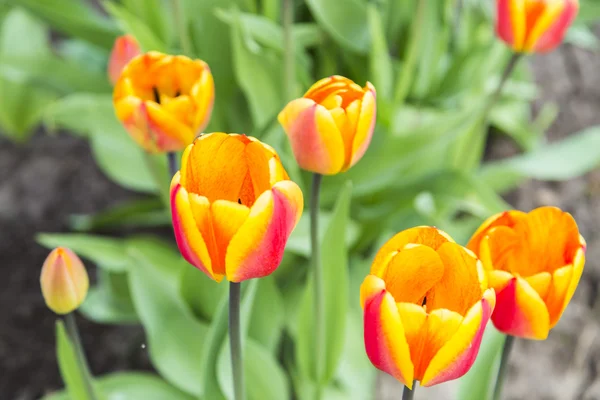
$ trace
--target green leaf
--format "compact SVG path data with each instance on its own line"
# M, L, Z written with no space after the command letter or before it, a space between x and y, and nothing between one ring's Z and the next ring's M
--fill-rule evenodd
M79 309L79 311L92 321L105 324L124 324L139 323L139 319L133 306L126 273L116 273L101 269L97 271L98 275L98 282L95 286L90 288L85 300Z
M393 72L392 61L389 52L382 19L381 15L376 4L371 2L367 5L369 28L371 38L370 63L370 75L374 85L377 89L379 95L384 99L390 99L393 82Z
M495 384L495 376L499 364L501 351L506 336L497 331L490 323L485 332L477 358L468 373L459 379L458 393L457 398L463 400L482 400L489 399Z
M134 36L139 43L144 52L155 50L155 51L166 52L167 48L166 44L154 34L153 30L144 23L137 15L116 3L104 0L103 5L107 12L113 16L118 22L124 31Z
M172 44L174 33L174 18L172 14L172 7L162 0L124 0L123 3L131 14L135 14L152 32L156 33L157 38L163 43Z
M366 2L356 0L347 0L343 2L336 0L307 0L306 2L312 14L319 24L342 46L352 51L362 53L367 53L370 45L367 18Z
M62 379L71 398L85 400L90 400L86 388L86 371L82 370L79 365L77 352L74 344L69 337L61 319L56 322L56 339L57 343L56 347L58 364Z
M600 126L592 127L571 135L560 141L541 147L534 151L503 160L488 163L483 166L479 174L479 179L486 182L497 191L503 191L515 186L519 182L527 177L542 180L567 180L581 175L600 165L600 154L597 150L600 146Z
M212 321L220 304L226 293L227 285L218 283L211 279L204 273L196 268L183 268L180 283L180 287L181 295L184 299L198 316L208 321Z
M146 332L150 357L154 366L165 379L183 391L198 396L201 391L201 383L199 379L201 373L199 361L202 357L202 350L208 327L197 320L179 293L179 279L182 268L193 268L185 262L173 248L156 239L150 238L135 238L127 241L127 252L134 261L129 270L129 284L134 305Z
M194 397L187 394L170 385L159 377L153 374L142 372L117 372L102 377L97 380L97 385L105 395L105 400L173 400L194 400ZM70 400L74 398L63 392L52 394L44 397L43 400Z
M311 253L310 240L310 217L308 213L304 213L299 222L290 236L286 246L286 250L309 258ZM344 236L346 241L346 245L349 249L356 243L360 235L360 225L351 220L348 221L347 230ZM325 211L320 211L319 236L319 240L322 240L330 223L332 217L332 213Z
M277 362L273 355L267 350L254 341L250 339L245 342L243 358L246 390L248 400L280 400L290 398L289 386L286 375L283 369ZM228 342L221 350L218 360L218 378L220 386L227 400L234 400L230 353Z
M79 214L70 216L70 226L73 230L82 232L87 231L96 231L122 227L147 227L166 226L171 224L171 217L164 207L163 202L155 198L147 198L127 201L95 214Z
M98 267L115 272L125 272L130 260L127 256L125 247L122 240L102 236L83 234L75 234L39 233L36 238L38 242L49 249L61 246L69 248L81 257L89 259L98 265Z
M258 279L258 286L256 296L254 300L252 315L249 324L249 336L253 339L265 349L269 351L275 356L278 348L285 321L285 312L283 302L283 297L278 288L273 276Z
M351 193L351 185L349 181L340 193L334 210L333 215L321 244L321 264L324 289L325 339L325 352L320 360L324 362L323 376L317 376L315 354L315 333L317 329L314 325L314 272L306 286L299 315L296 355L302 375L322 384L328 383L335 373L343 350L344 341L339 339L344 336L347 308L348 310L348 281L347 249L344 239L349 216Z
M46 22L58 31L70 36L78 37L84 40L106 49L111 48L118 33L117 29L111 20L102 16L87 3L79 0L5 0L10 4L21 6Z
M32 84L28 76L19 69L5 67L4 62L7 57L47 57L50 53L48 42L48 31L41 23L19 8L15 8L10 11L3 20L0 31L0 85L0 126L4 134L13 140L19 142L27 140L33 132L33 128L40 120L43 111L58 95L51 89Z

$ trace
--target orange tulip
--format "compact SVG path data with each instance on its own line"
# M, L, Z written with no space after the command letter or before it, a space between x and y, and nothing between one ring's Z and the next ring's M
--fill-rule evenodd
M181 162L181 169L174 177L171 184L171 205L174 230L180 251L186 260L216 281L221 281L224 276L230 281L235 282L269 275L279 266L287 239L298 222L303 209L303 197L300 188L290 180L275 151L269 146L254 138L236 134L212 133L201 136L185 149Z
M67 314L78 308L83 302L87 294L89 286L89 280L85 267L77 255L67 248L58 247L51 252L46 259L42 268L40 280L41 288L43 296L48 307L57 314Z
M135 38L130 35L123 35L116 39L109 58L108 71L109 80L113 84L115 84L124 68L129 62L132 59L141 53L139 45Z
M470 240L468 247L480 256L491 287L495 288L497 295L497 306L492 317L493 322L497 329L510 335L532 339L546 339L550 329L556 325L576 290L585 262L585 242L579 233L576 223L570 214L553 207L541 207L530 212L510 211L493 216L483 223Z
M369 81L364 88L343 76L332 76L318 81L307 91L303 97L290 102L279 115L278 119L289 137L294 155L300 167L306 170L321 174L331 175L346 171L360 160L369 146L375 125L376 113L376 90Z
M150 51L133 59L124 69L114 89L113 99L117 116L137 143L148 152L169 152L181 150L191 143L194 139L207 125L212 111L214 96L214 82L208 65L200 60L192 60L184 56L172 56Z
M554 49L561 43L567 30L577 15L579 7L579 0L497 0L497 19L496 30L499 37L517 52L546 52Z
M364 312L364 338L367 355L377 368L393 376L410 389L414 380L419 380L423 386L430 386L461 377L470 369L477 355L484 330L495 305L495 295L492 289L488 290L482 265L472 252L457 244L445 233L433 227L417 227L398 233L379 250L371 267L371 272L361 285L361 301Z

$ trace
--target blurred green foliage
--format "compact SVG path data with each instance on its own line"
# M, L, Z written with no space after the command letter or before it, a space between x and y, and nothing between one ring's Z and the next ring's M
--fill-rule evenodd
M322 192L323 263L327 272L328 353L326 375L318 378L312 370L312 336L306 323L310 309L308 263L309 249L308 222L305 216L291 238L281 267L270 277L244 286L248 399L311 398L316 383L326 385L326 399L372 399L375 371L364 355L357 287L367 272L375 249L394 232L415 225L437 225L463 244L483 219L509 207L500 196L528 178L563 181L582 174L599 165L600 127L592 127L561 142L545 144L544 132L558 114L555 105L544 105L534 119L530 106L539 93L525 62L521 62L486 120L486 105L511 54L494 36L492 0L434 1L292 0L294 24L285 27L281 16L284 3L277 0L107 0L97 3L80 0L0 0L0 131L16 142L25 142L41 123L50 133L61 129L88 139L96 162L105 174L121 186L147 196L96 214L72 217L73 235L43 234L37 239L46 247L67 246L98 266L98 281L80 311L94 321L107 324L142 323L146 332L150 357L160 377L120 372L97 380L107 399L232 399L223 317L225 284L218 285L184 262L170 242L143 235L117 239L96 234L120 228L170 225L170 217L163 204L169 181L164 158L145 155L131 140L114 115L110 85L106 73L107 58L115 37L126 32L135 36L144 50L184 53L207 61L216 81L216 104L208 131L246 132L276 147L289 173L307 193L308 174L299 171L275 116L292 97L299 96L317 79L333 74L345 75L361 84L369 79L377 88L378 121L372 144L362 161L345 174L325 178ZM599 42L587 26L600 18L600 8L594 0L582 0L580 16L568 36L570 43L597 50ZM485 147L491 131L509 136L522 152L504 160L484 161ZM494 350L481 350L493 362ZM68 395L58 394L47 399L66 399ZM496 349L499 340L489 340Z

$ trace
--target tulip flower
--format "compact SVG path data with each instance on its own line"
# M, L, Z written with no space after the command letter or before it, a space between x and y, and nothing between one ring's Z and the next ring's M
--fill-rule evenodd
M292 101L279 114L278 119L290 140L294 155L301 168L318 174L331 175L346 171L360 160L369 146L375 125L376 113L376 90L369 81L364 88L343 76L332 76L318 81L307 91L303 97Z
M393 376L410 389L414 380L419 380L422 386L430 386L461 377L470 369L478 353L483 333L495 305L495 295L493 289L488 289L481 264L472 252L457 244L445 233L433 227L417 227L398 233L378 251L369 274L361 285L361 301L364 312L364 338L367 355L377 368Z
M270 275L280 264L287 239L298 222L303 209L303 197L300 188L290 180L276 152L269 146L252 137L218 132L202 135L184 150L181 162L181 170L174 175L171 185L171 202L173 225L178 246L185 259L217 282L225 276L231 283Z
M208 65L200 60L193 60L183 56L173 56L150 51L131 60L124 69L114 88L113 99L117 117L137 143L147 151L152 153L177 151L186 148L207 125L212 111L214 96L214 82Z
M548 336L549 330L555 326L568 304L576 289L583 270L585 259L585 242L579 233L576 223L571 215L554 207L541 207L530 212L510 211L493 216L483 223L470 240L468 247L479 255L487 275L489 285L497 291L497 306L492 316L492 320L497 329L507 334L519 337L542 340Z
M497 20L496 29L498 36L516 52L548 52L557 47L562 41L567 30L577 15L579 4L579 0L496 0L497 8Z
M40 280L41 288L43 296L48 307L57 314L67 314L78 308L83 302L87 294L89 286L89 279L85 268L82 262L77 255L67 248L58 247L50 252L43 265Z
M139 45L136 39L130 35L123 35L116 39L109 58L108 71L109 80L113 84L115 84L125 66L135 57L141 53Z

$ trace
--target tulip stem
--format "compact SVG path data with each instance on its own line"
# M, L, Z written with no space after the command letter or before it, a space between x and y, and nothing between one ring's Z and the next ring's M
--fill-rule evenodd
M508 79L512 74L518 62L522 58L522 53L513 52L509 61L505 67L501 77L499 83L491 97L487 105L485 110L484 115L487 119L487 115L493 106L498 100L501 94L505 84Z
M172 180L172 178L176 173L178 169L176 156L176 152L168 152L167 154L169 170L170 177Z
M493 400L500 400L501 398L503 386L505 381L508 368L508 361L512 347L513 347L515 337L511 335L507 335L503 346L501 359L493 394Z
M413 386L412 390L405 386L403 390L402 400L413 400L415 391L416 389L416 382L417 381L413 382Z
M229 325L230 347L234 395L234 400L245 400L244 386L243 364L241 340L240 317L240 297L241 283L230 282L229 301Z
M282 15L283 24L284 44L284 97L286 102L294 99L295 81L294 43L292 30L293 28L294 16L293 1L291 0L283 0Z
M315 370L318 381L322 378L324 364L323 359L325 352L325 327L323 273L321 263L318 222L319 218L319 201L322 178L322 174L314 173L313 175L311 196L310 201L310 221L311 253L314 277L314 314L315 318L314 322L316 339L315 350ZM321 385L317 384L317 399L320 398Z
M92 384L92 378L78 331L74 313L70 313L65 316L65 323L67 332L73 344L77 359L78 366L84 377L85 390L87 393L88 400L98 400Z

